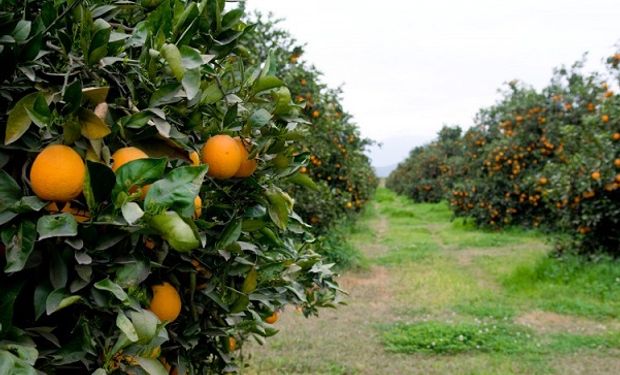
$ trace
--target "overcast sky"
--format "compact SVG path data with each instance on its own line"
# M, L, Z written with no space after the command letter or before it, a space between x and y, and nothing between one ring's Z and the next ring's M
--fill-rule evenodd
M497 90L504 82L519 79L540 88L549 81L553 67L574 62L585 52L589 52L590 68L599 67L603 59L615 52L620 35L620 0L468 0L437 0L429 1L407 0L374 1L358 0L246 0L248 10L257 9L285 19L283 25L298 41L307 43L305 58L316 65L325 75L325 82L332 86L344 85L344 104L359 125L363 135L383 143L382 149L372 149L373 164L378 167L396 163L405 157L413 146L430 141L443 124L460 124L467 127L480 107L491 105L497 98Z

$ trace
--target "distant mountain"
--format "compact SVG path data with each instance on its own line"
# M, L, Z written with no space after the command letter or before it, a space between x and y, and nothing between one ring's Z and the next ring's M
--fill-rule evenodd
M397 166L397 164L393 164L391 165L378 167L374 167L376 173L378 177L383 178L388 176Z

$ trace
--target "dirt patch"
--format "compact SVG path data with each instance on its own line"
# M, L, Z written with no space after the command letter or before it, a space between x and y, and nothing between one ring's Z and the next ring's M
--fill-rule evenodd
M511 255L509 254L515 250L512 248L467 248L460 250L455 250L454 253L456 259L460 265L465 266L469 266L473 264L474 259L481 256L485 256L500 257L506 255Z
M611 329L616 327L611 327L607 324L583 318L536 310L519 316L515 321L515 323L529 327L540 333L565 333L592 334L599 334L604 333Z
M554 359L551 364L558 374L569 375L594 374L601 375L616 375L620 373L620 351L611 351L605 355L588 354L580 353L568 356L559 357Z

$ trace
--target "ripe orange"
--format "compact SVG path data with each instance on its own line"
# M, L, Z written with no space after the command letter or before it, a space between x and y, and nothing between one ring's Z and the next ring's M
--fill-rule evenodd
M194 218L197 219L201 217L202 211L202 199L199 197L201 196L196 196L194 202Z
M166 321L171 322L177 319L181 311L181 307L182 305L180 296L175 288L168 282L152 286L153 297L151 300L149 308L161 321Z
M612 138L615 142L616 141L620 140L620 133L616 132L617 133L613 133Z
M607 123L609 120L609 116L605 114L601 116L601 120L603 123Z
M229 352L232 352L236 350L237 344L236 340L234 337L230 336L228 339L228 348Z
M614 166L618 168L620 168L620 158L616 159L614 161Z
M544 177L540 177L539 182L540 185L546 185L548 183L548 179L547 178L543 176Z
M143 159L148 158L148 155L138 148L134 147L125 147L117 150L112 156L113 162L111 167L114 172L123 165L129 162L139 159Z
M280 316L280 312L276 311L271 315L264 319L265 322L269 324L274 324L278 321Z
M76 151L69 147L64 145L50 145L45 148L38 154L33 163L30 173L30 180L32 189L37 196L43 200L62 201L68 201L75 198L82 193L86 170L85 165L81 157Z
M221 134L209 138L202 149L202 161L209 165L208 175L218 179L227 179L234 176L239 169L242 163L242 157L241 150L236 141L228 135Z
M252 175L257 168L257 159L249 159L248 156L249 154L243 141L238 137L236 137L235 140L238 146L241 153L241 158L242 162L239 168L234 175L234 177L248 177Z
M312 112L312 117L314 118L318 118L320 115L320 111L316 110Z
M600 172L598 171L596 171L591 174L591 178L596 181L600 180L601 176Z

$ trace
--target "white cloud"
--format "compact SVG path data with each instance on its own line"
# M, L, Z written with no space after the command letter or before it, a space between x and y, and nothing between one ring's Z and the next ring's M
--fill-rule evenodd
M421 1L393 0L386 2L351 0L316 0L312 1L276 0L247 0L248 8L274 13L275 17L287 19L283 24L299 41L307 43L305 58L325 73L325 81L333 87L344 83L344 105L354 116L364 135L386 143L383 151L374 151L372 156L376 163L396 163L402 156L402 152L392 152L389 139L430 139L444 123L468 126L479 107L491 105L497 97L497 90L504 82L517 78L540 88L547 83L554 67L574 62L585 52L590 51L590 66L595 67L605 57L615 52L614 45L620 36L617 26L620 15L620 3L616 0L519 0Z

